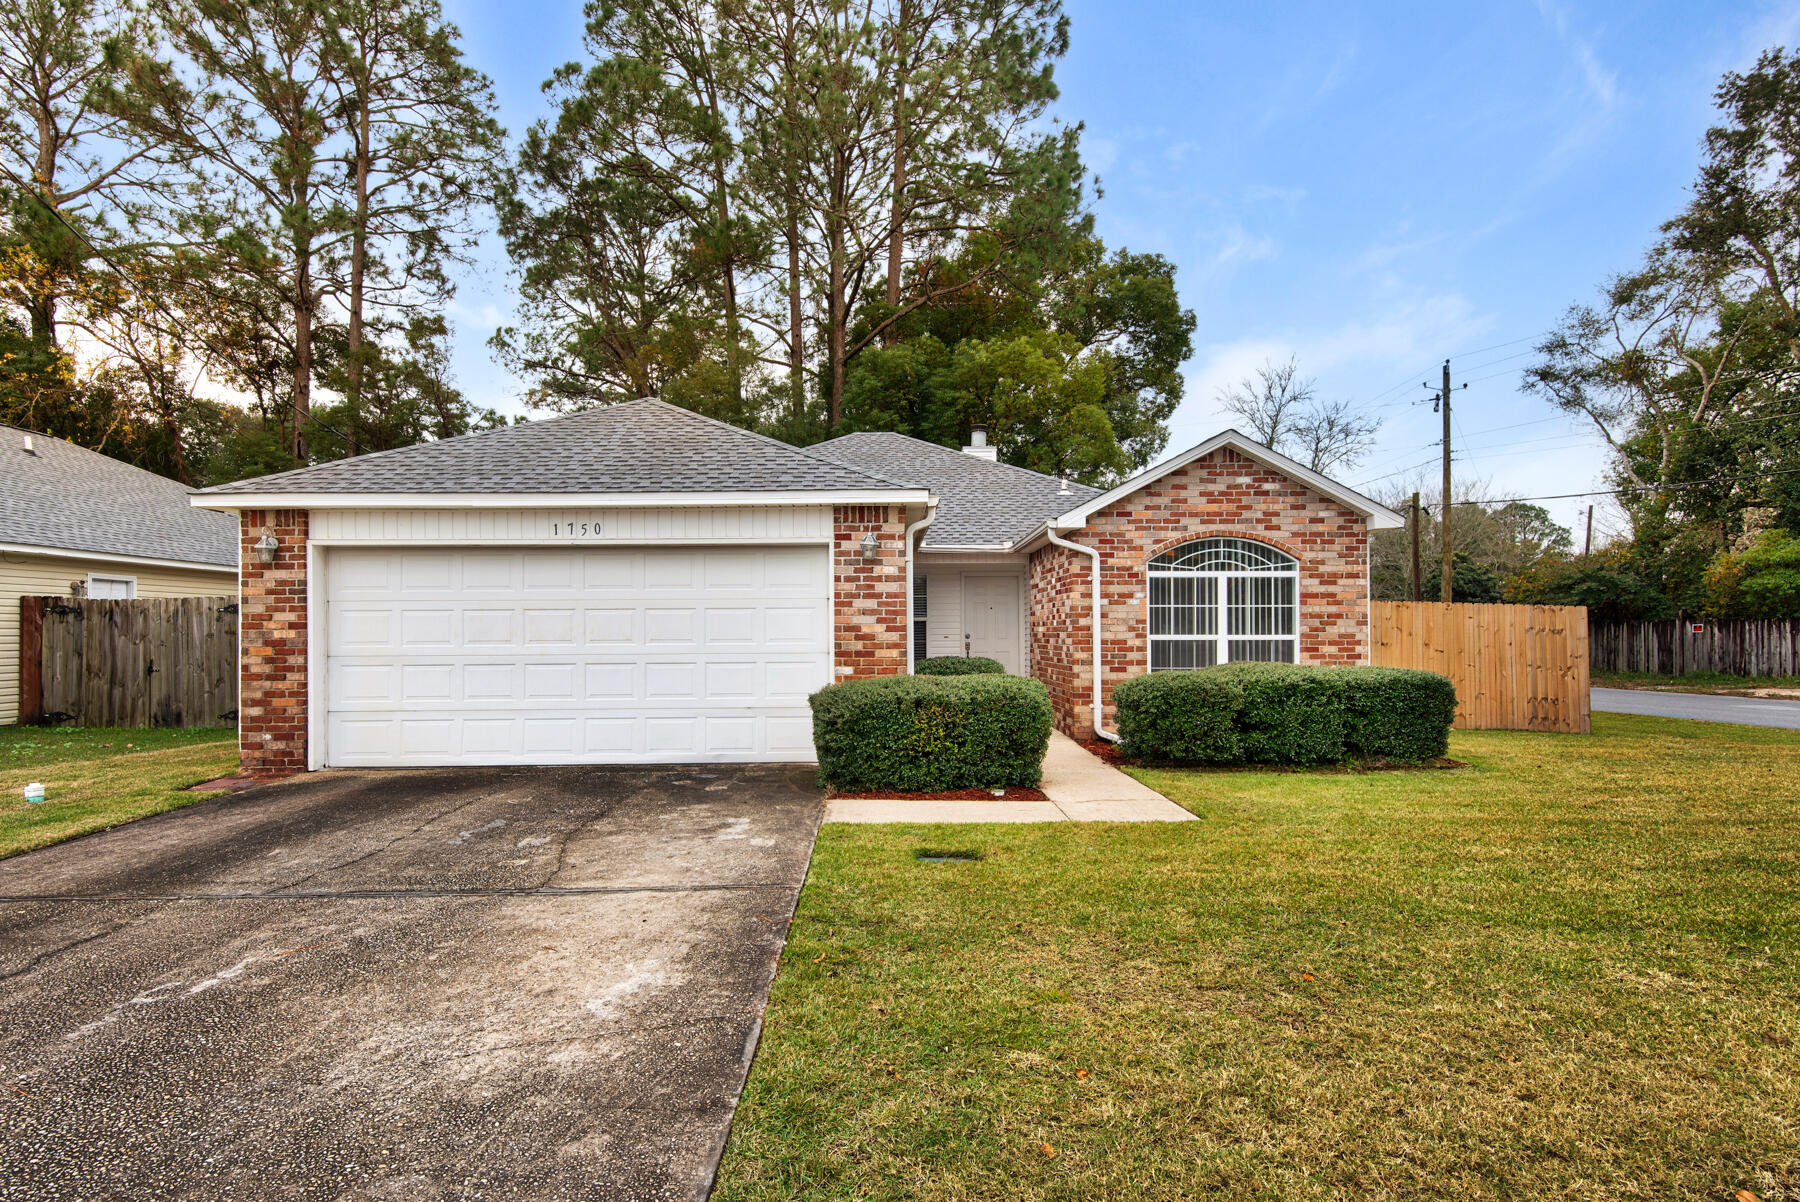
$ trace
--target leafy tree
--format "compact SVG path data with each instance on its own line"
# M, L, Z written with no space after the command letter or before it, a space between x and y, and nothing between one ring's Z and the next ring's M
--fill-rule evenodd
M117 81L124 58L154 46L154 30L131 0L16 0L0 8L0 158L0 171L11 206L7 222L7 242L14 251L28 250L39 261L36 272L9 272L3 297L27 313L31 338L43 349L56 347L59 306L69 293L66 286L93 254L93 244L113 245L145 205L174 185L165 145L89 101L91 92Z
M336 0L326 29L337 120L344 129L343 165L349 181L345 364L341 421L351 454L365 444L361 431L366 368L381 356L366 336L371 311L397 321L426 312L452 294L445 267L466 259L476 233L469 220L475 206L489 194L490 168L502 149L503 133L493 118L494 103L490 81L462 61L455 28L445 23L438 0Z
M1067 259L1020 286L1001 278L954 293L943 302L917 309L895 327L899 340L865 350L848 376L840 430L893 430L947 445L960 445L974 423L986 424L1003 461L1091 482L1114 480L1153 461L1167 443L1166 421L1183 394L1179 365L1188 357L1195 316L1178 305L1171 266L1158 255L1106 254L1098 240L1088 236L1076 240ZM949 277L966 269L958 260L935 269Z
M1528 374L1530 386L1557 406L1588 419L1612 447L1612 473L1633 523L1634 562L1683 608L1709 605L1706 566L1762 524L1766 511L1784 528L1800 530L1800 426L1792 420L1800 401L1800 259L1800 174L1794 155L1800 146L1800 58L1778 50L1765 53L1751 71L1725 74L1717 93L1721 122L1707 132L1704 157L1689 205L1663 227L1661 238L1639 267L1610 281L1597 305L1576 306L1539 347L1541 358Z
M314 411L317 424L345 429L354 416L361 427L357 445L320 438L314 440L316 459L336 458L368 451L379 451L455 436L501 424L499 416L491 410L474 408L450 380L446 325L440 316L419 316L409 325L403 348L380 348L380 357L364 359L361 401L353 401L347 389L339 389L341 399ZM325 382L333 385L350 371L352 361L346 350Z
M1642 574L1628 547L1613 547L1574 559L1550 556L1506 582L1505 599L1512 603L1586 606L1591 620L1618 621L1637 619L1664 619L1674 616L1675 610L1668 597Z
M102 93L101 109L127 121L143 135L187 157L193 168L193 204L174 215L173 231L235 272L254 276L265 290L280 294L293 347L290 402L295 412L293 454L303 460L315 369L314 332L327 300L342 291L347 226L343 179L328 169L327 142L342 129L340 65L332 53L332 31L339 14L322 0L156 0L161 28L175 55L171 62L140 54L126 64L126 83Z
M1800 539L1782 530L1768 530L1757 536L1743 550L1722 552L1708 568L1709 613L1725 618L1800 618Z
M665 99L661 78L646 63L609 60L585 72L573 63L559 70L547 87L560 103L555 117L533 124L498 188L499 227L518 271L520 325L499 330L492 343L502 359L533 380L532 403L560 409L660 395L671 381L696 368L717 340L702 273L688 253L691 212L656 178L661 168L632 135L651 124L650 113Z
M586 39L593 65L567 64L551 80L560 111L529 134L501 195L502 228L521 274L520 322L495 336L502 357L533 376L536 402L562 407L659 394L755 425L778 413L787 437L816 437L842 424L853 365L863 354L900 343L913 315L978 289L1042 277L1087 226L1080 213L1083 178L1074 130L1032 128L1055 93L1049 66L1067 47L1066 25L1055 0L904 0L846 5L829 0L622 0L593 9ZM1114 391L1149 389L1165 380L1123 380ZM751 380L750 363L782 372Z
M1252 375L1219 390L1216 400L1221 407L1244 418L1258 442L1301 461L1320 474L1355 464L1372 444L1379 421L1354 413L1347 402L1320 400L1315 379L1299 377L1297 361L1291 358L1281 364L1269 360Z
M1486 485L1476 481L1464 483L1462 495L1451 508L1452 541L1457 555L1453 567L1453 591L1458 599L1499 601L1500 583L1554 559L1566 558L1572 551L1572 535L1541 507L1521 502L1496 502L1486 499ZM1411 528L1375 532L1370 539L1371 595L1382 600L1410 600L1412 596L1411 563ZM1419 525L1423 597L1441 596L1441 508L1437 491L1422 493L1421 513L1410 518ZM1385 495L1384 502L1402 514L1410 510L1410 495L1397 489ZM1459 579L1465 564L1472 575L1467 583Z
M1456 603L1499 603L1504 599L1502 578L1492 567L1475 559L1465 552L1453 551L1452 590L1451 600ZM1424 575L1423 594L1428 597L1442 596L1442 563L1440 558L1429 566Z

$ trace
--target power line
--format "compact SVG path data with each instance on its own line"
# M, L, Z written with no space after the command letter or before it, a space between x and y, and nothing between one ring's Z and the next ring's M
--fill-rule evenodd
M1500 349L1536 339L1538 335L1524 337L1470 351L1465 351L1452 355L1451 359L1472 357L1493 350Z
M1766 480L1800 474L1800 468L1748 475L1722 476L1663 485L1637 485L1620 488L1592 490L1580 492L1483 500L1479 503L1485 505L1502 505L1527 501L1574 499L1586 497L1634 494L1653 494L1677 491L1715 484Z

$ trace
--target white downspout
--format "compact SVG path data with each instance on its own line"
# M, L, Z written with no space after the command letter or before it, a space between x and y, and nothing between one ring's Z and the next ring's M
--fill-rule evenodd
M914 614L914 534L931 526L935 518L935 512L938 502L935 498L928 503L925 517L906 527L903 536L906 560L906 627L905 636L907 651L907 672L911 675L915 669Z
M1102 687L1102 600L1100 557L1099 550L1060 538L1053 529L1046 527L1045 533L1050 544L1089 556L1092 561L1091 627L1092 631L1092 673L1093 693L1092 702L1093 728L1097 736L1109 742L1118 743L1119 737L1103 728Z

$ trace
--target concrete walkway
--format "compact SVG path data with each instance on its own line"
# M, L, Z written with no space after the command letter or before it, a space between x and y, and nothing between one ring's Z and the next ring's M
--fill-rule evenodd
M1060 732L1053 732L1044 764L1042 789L1048 801L943 801L900 799L837 799L827 802L825 822L898 823L981 823L1091 821L1194 821L1193 814L1108 764Z

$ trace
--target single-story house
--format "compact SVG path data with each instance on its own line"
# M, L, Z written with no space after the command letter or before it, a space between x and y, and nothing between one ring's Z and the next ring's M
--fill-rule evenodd
M650 399L354 458L203 490L192 504L238 514L242 549L241 737L246 769L264 774L336 766L813 760L808 694L833 681L907 671L919 656L980 654L1047 683L1061 729L1077 737L1108 728L1111 686L1135 673L1248 659L1355 665L1369 657L1368 531L1402 524L1393 511L1229 430L1106 492L999 463L979 430L963 452L893 434L853 434L801 449Z
M188 502L191 490L179 483L68 442L0 424L0 726L17 722L19 710L20 597L85 595L94 598L229 596L237 591L237 524L231 515L195 509Z

